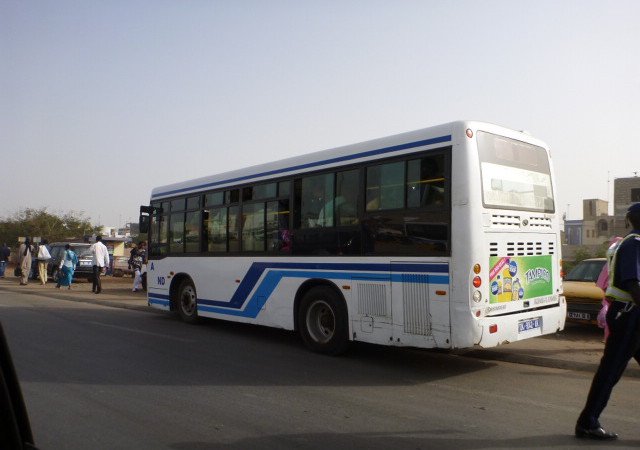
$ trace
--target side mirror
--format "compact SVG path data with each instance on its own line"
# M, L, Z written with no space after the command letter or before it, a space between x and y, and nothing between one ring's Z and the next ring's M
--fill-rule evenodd
M140 233L148 233L150 225L150 214L152 214L154 209L152 206L148 206L142 205L140 208L139 225L139 229Z
M150 224L150 216L148 215L140 215L139 218L139 229L140 233L148 233Z

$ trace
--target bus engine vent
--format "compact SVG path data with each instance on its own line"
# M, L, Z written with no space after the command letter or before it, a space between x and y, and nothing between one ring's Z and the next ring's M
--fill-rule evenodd
M383 317L387 316L386 299L385 286L380 284L371 284L359 283L357 287L358 297L358 313L362 315L376 316Z
M529 219L529 227L534 228L544 228L551 229L552 227L552 221L551 219L547 217L537 216L531 216Z
M552 229L552 221L549 217L539 216L522 217L518 215L509 215L493 214L491 217L491 227L506 229L520 229L523 225L536 230L543 229Z
M494 227L506 228L519 229L520 227L520 217L513 215L501 215L495 214L492 215L491 226Z
M548 254L554 254L555 252L555 247L554 242L548 242Z
M402 274L403 290L404 331L404 332L410 334L427 336L431 334L431 323L429 307L429 288L428 275Z
M489 256L497 257L498 256L524 256L547 255L555 254L555 245L553 241L546 242L532 241L527 242L507 242L502 245L496 242L489 242Z

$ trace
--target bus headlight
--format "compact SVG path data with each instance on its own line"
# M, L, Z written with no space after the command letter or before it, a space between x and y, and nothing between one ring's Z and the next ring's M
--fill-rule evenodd
M473 298L474 302L479 303L482 299L482 295L480 291L477 290L473 292Z

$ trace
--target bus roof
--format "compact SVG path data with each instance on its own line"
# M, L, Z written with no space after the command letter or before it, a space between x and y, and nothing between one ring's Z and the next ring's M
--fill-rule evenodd
M414 152L418 149L424 149L454 144L454 131L462 132L468 127L474 129L478 128L496 130L509 135L522 133L488 123L472 121L458 121L445 124L325 150L315 152L249 167L154 188L151 197L152 201L184 194L184 195L246 183L264 181L284 176L309 172L339 166L346 164L376 159L382 156L391 156Z

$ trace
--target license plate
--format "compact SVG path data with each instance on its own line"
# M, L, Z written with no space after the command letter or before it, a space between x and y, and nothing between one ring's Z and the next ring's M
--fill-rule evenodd
M518 332L521 333L540 328L541 327L542 319L541 317L538 317L519 321L518 324Z
M91 262L80 262L80 266L91 266Z
M567 315L568 318L574 319L587 320L591 320L591 317L589 313L575 312L568 312Z

